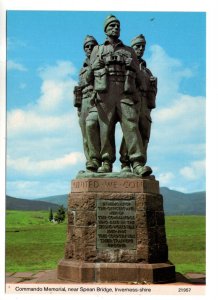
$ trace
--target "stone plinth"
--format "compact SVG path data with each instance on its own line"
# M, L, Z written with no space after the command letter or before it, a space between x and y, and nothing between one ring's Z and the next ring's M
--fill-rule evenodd
M58 270L58 275L59 279L69 280L69 281L86 283L91 282L109 282L124 283L139 282L158 283L166 283L170 282L175 281L175 268L170 262L166 263L147 264L141 263L90 263L79 261L72 261L68 259L64 259L59 263Z
M131 281L168 282L175 280L175 268L168 260L168 249L166 239L163 204L163 199L159 192L159 183L152 176L148 179L97 178L79 179L72 181L72 191L69 196L68 203L68 227L67 240L65 248L65 258L58 264L58 278L78 282L127 282Z

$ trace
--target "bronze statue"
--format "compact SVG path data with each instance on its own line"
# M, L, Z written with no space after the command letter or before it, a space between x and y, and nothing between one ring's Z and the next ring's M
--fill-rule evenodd
M142 59L145 49L146 43L145 37L141 34L135 37L131 42L131 46L134 50L138 59L141 77L141 84L138 90L140 100L137 104L137 107L139 115L139 128L143 144L143 148L145 160L145 163L147 160L147 149L150 137L151 125L152 120L151 119L151 110L156 107L155 101L157 92L157 78L153 76L151 72L147 67L146 61ZM127 147L123 137L121 144L120 150L121 172L131 172L131 164L129 159Z
M87 57L84 62L79 74L79 85L75 87L74 92L75 98L74 106L78 108L79 123L81 128L83 140L83 144L84 152L86 159L86 167L87 171L97 171L97 170L101 164L100 151L100 133L98 119L98 115L96 107L93 107L92 100L94 93L93 87L92 80L87 80L88 76L86 75L89 70L90 64L90 56L92 51L94 47L98 44L95 38L92 36L87 35L85 39L83 47ZM97 156L95 160L90 160L90 154L89 156L90 148L90 144L87 135L87 131L95 133L95 141L94 145ZM88 125L86 119L91 110L92 113L89 119Z
M105 42L100 46L93 36L87 36L84 43L84 48L87 57L80 72L80 78L79 85L74 89L75 99L75 105L78 109L79 119L79 123L82 131L84 150L86 158L86 171L102 173L111 173L113 168L113 164L116 159L115 134L115 129L117 122L120 122L123 134L123 138L120 149L121 172L132 172L136 175L143 176L149 176L153 171L150 167L145 165L147 158L147 148L150 136L151 122L150 112L155 106L155 101L157 90L157 80L146 66L146 62L142 58L144 53L146 42L144 36L140 35L132 40L131 47L124 45L119 38L120 34L120 22L115 16L111 15L106 18L104 25L104 30L107 36Z
M117 122L120 122L127 148L129 158L133 171L136 175L145 176L150 175L152 171L149 167L145 166L144 148L138 125L138 119L137 104L140 100L137 91L137 86L141 86L141 78L138 60L136 55L133 49L125 45L119 40L120 32L120 22L115 16L111 15L105 19L104 28L107 38L103 45L98 45L94 47L90 59L91 67L89 77L94 76L94 89L96 93L95 101L98 112L99 123L100 127L101 153L102 166L98 168L98 173L105 173L112 172L112 167L116 158L115 153L115 127Z

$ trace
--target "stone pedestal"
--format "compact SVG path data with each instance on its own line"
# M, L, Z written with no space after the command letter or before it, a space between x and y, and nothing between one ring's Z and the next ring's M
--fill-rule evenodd
M168 249L166 239L163 204L163 199L159 192L159 184L152 175L146 179L134 178L89 178L72 180L72 191L69 196L68 205L68 227L67 240L65 250L65 258L61 260L58 266L58 278L75 282L144 282L142 281L157 283L170 282L175 280L175 268L168 260Z

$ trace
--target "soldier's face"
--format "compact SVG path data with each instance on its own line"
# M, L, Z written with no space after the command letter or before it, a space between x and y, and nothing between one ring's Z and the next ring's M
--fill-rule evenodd
M120 24L118 22L114 21L115 22L111 22L106 28L106 35L113 38L119 38L120 34Z
M137 56L137 58L141 58L143 56L145 49L145 45L142 43L138 43L134 45L133 48Z
M90 58L92 51L95 45L95 43L91 42L89 42L85 45L84 50L85 52L87 57Z

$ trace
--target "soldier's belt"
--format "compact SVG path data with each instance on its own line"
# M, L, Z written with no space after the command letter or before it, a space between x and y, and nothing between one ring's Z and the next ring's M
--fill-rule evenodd
M113 76L113 75L109 77L109 81L116 82L124 82L125 81L124 78L116 76Z

